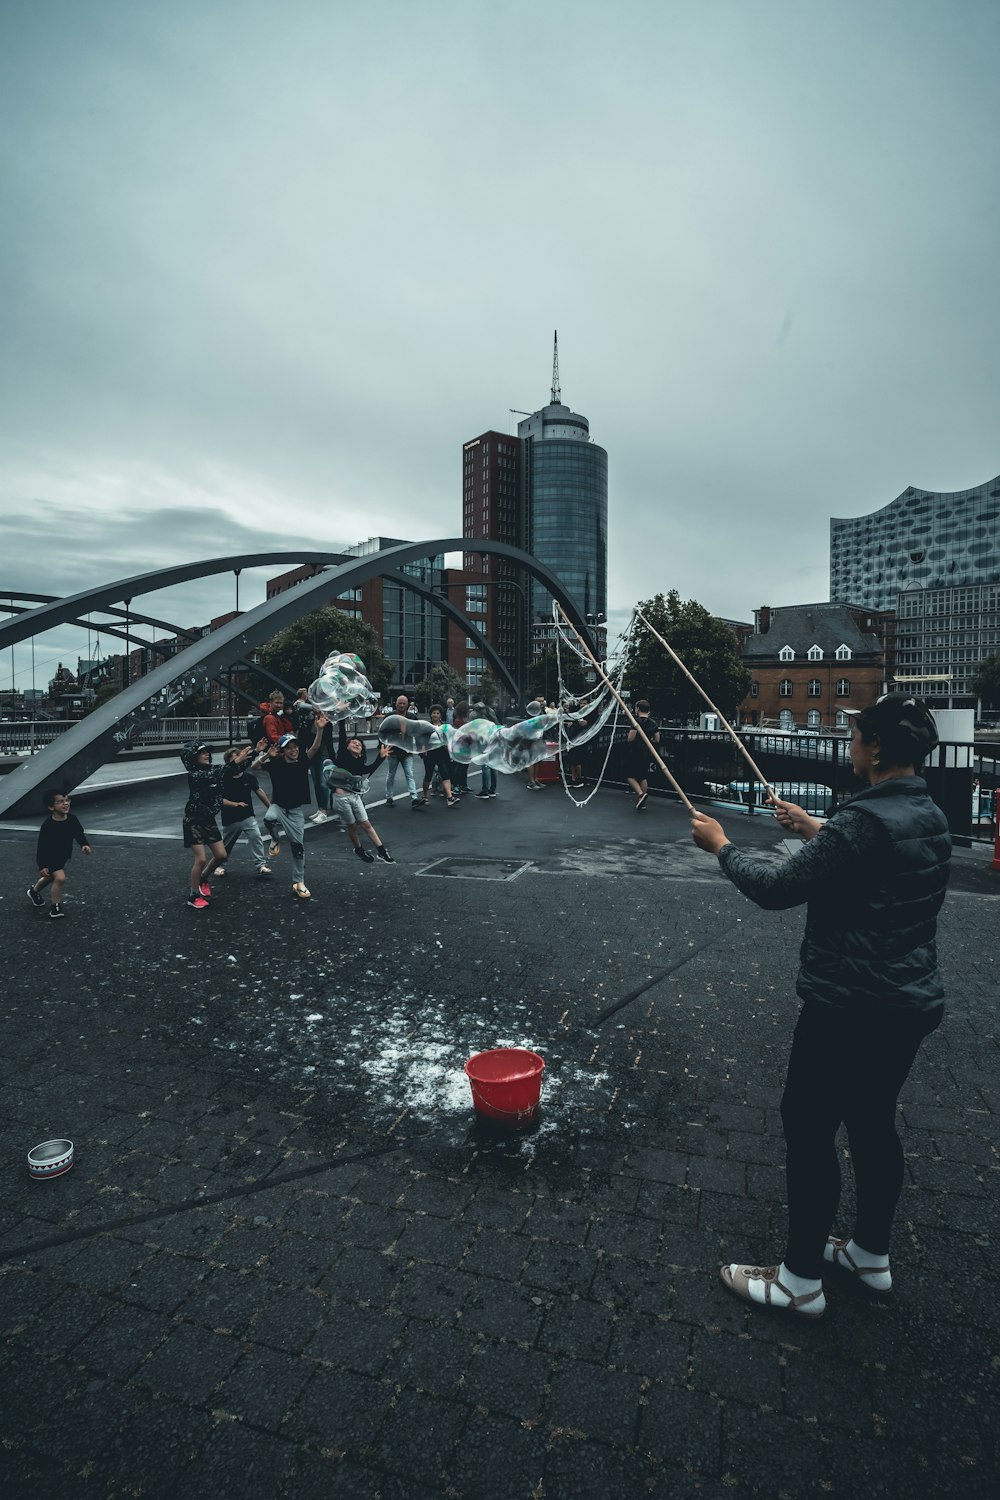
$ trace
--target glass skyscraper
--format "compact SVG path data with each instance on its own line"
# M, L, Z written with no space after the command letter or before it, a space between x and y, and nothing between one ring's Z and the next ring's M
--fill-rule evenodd
M559 577L583 615L607 615L608 453L590 438L588 419L561 403L556 357L550 403L518 423L518 435L522 445L522 483L524 487L528 550ZM537 644L552 632L552 598L548 591L532 580L529 589L529 608L532 637Z

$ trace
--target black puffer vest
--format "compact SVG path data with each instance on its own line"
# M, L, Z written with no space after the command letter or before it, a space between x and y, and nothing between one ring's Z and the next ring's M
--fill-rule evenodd
M930 797L921 777L896 778L867 789L849 804L851 817L861 812L877 821L887 836L879 840L878 850L862 878L846 889L829 889L809 901L797 991L803 1000L843 1008L928 1010L941 1005L944 993L937 966L936 923L950 872L951 841L945 815Z

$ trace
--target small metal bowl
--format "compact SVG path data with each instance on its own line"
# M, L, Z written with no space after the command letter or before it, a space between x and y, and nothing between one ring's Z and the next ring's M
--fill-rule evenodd
M64 1139L54 1139L39 1144L28 1153L28 1166L31 1177L38 1180L59 1176L71 1169L74 1163L74 1146L71 1141Z

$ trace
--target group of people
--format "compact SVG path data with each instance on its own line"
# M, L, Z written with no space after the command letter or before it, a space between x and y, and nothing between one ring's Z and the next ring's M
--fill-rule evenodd
M778 824L802 838L802 847L779 866L738 850L718 821L694 810L691 829L698 848L717 856L722 873L750 900L769 910L808 907L796 989L801 1001L780 1108L786 1147L788 1236L782 1261L770 1266L729 1261L720 1270L725 1288L749 1303L801 1317L819 1318L827 1308L823 1277L834 1271L872 1295L891 1293L890 1236L904 1177L904 1158L896 1126L897 1099L922 1044L942 1022L944 993L937 962L936 924L949 876L951 844L947 821L920 774L924 757L939 743L934 718L919 699L888 697L851 716L851 762L864 790L823 823L792 803L773 801ZM191 743L182 751L190 788L183 823L185 846L193 852L187 904L203 910L211 900L210 877L221 872L241 833L246 835L258 875L267 875L284 839L289 843L295 899L310 899L304 880L304 822L313 767L361 860L393 860L371 824L363 799L368 777L382 759L390 759L389 803L396 769L402 764L413 807L425 805L433 770L440 771L449 806L457 799L442 760L425 764L423 796L418 796L411 758L380 744L369 759L361 741L340 724L333 754L328 716L313 711L310 727L297 730L273 698L268 706L268 727L256 744L227 750L222 767L213 766L209 746ZM33 906L43 908L45 888L50 890L50 918L59 918L67 865L76 845L90 855L90 845L64 791L45 793L46 814L37 843L38 876L26 892ZM857 1187L855 1224L849 1236L835 1232L841 1183L836 1134L845 1124ZM633 729L629 778L639 810L644 805L649 744ZM636 715L650 743L659 736L642 701ZM266 858L254 801L262 803L270 845ZM271 795L262 790L255 772L267 767ZM407 713L408 699L399 697L395 712Z

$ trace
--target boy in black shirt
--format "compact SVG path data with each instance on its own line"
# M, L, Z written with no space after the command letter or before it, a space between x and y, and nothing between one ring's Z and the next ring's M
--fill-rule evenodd
M280 852L280 834L282 829L288 837L292 857L293 895L300 901L310 900L311 894L304 882L304 810L311 805L310 763L320 752L324 730L330 721L324 713L315 714L315 733L310 745L304 735L301 739L292 734L285 734L252 764L251 771L263 765L270 774L272 800L264 815L264 821L271 834L270 858L276 858ZM303 749L306 757L299 758Z
M242 751L232 748L224 754L225 765L222 780L222 801L221 814L223 839L227 856L231 853L242 833L246 834L257 875L261 877L270 875L271 871L266 862L263 841L254 811L253 800L255 794L266 808L270 805L255 776L246 770ZM225 875L225 865L219 865L215 872L216 876Z
M92 851L79 820L70 813L70 797L60 790L49 790L44 795L44 804L49 810L49 815L41 826L37 843L36 860L39 871L38 879L27 890L28 898L37 909L45 905L40 891L52 884L49 918L62 918L65 914L60 903L66 876L65 867L71 858L74 841L79 844L84 854L89 856Z

